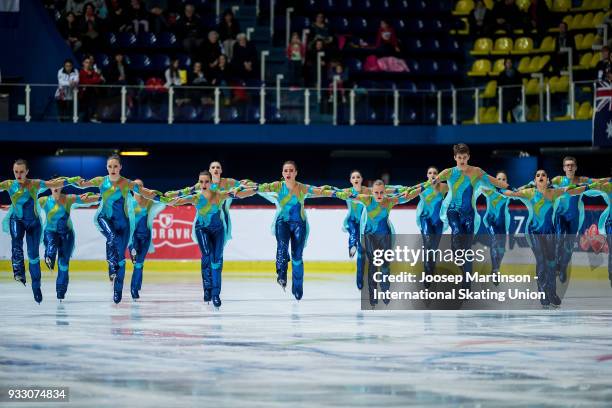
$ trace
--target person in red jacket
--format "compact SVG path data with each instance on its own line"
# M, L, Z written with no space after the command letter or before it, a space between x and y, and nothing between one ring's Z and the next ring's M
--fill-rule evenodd
M90 121L95 123L99 123L96 112L96 100L99 93L99 89L88 85L101 85L104 81L102 76L93 69L92 63L90 58L86 57L83 61L83 66L79 73L79 83L80 87L79 98L80 108L84 121Z
M391 56L401 52L399 46L399 41L396 35L394 28L385 20L381 20L379 29L377 34L376 43L375 47L380 50L382 55L387 56Z

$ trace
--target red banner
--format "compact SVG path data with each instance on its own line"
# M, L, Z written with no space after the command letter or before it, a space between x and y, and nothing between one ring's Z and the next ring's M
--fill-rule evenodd
M154 259L200 259L200 252L197 244L193 242L191 235L193 222L195 215L195 209L192 205L182 207L168 207L154 219L152 237L155 248L155 253L147 255L147 258Z

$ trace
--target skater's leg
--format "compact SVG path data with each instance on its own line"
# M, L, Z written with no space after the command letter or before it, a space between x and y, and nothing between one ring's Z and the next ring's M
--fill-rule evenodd
M211 247L210 238L206 229L202 226L196 228L196 236L201 254L201 271L204 295L204 301L207 302L211 301L212 296L211 292L212 288L211 261Z
M43 231L43 239L45 250L45 263L49 270L53 270L56 261L58 250L59 233L53 231Z
M29 265L29 269L33 294L35 299L39 304L42 300L41 283L41 276L39 252L39 248L41 240L42 228L38 218L28 224L26 227L26 239Z
M292 271L292 293L298 301L303 297L303 287L304 269L302 255L303 257L303 252L306 241L306 225L305 221L300 223L293 223L291 231L291 249Z
M211 231L210 237L211 249L211 258L212 282L212 300L215 307L221 307L221 301L220 297L222 281L223 251L225 242L225 230L221 227Z
M130 286L132 298L137 300L139 297L139 292L142 286L143 272L144 262L151 243L151 234L135 234L134 236L132 245L135 252L134 262L134 267Z
M15 280L22 282L25 286L26 281L24 256L23 247L23 239L25 235L25 227L24 222L16 218L12 217L9 221L11 239L12 259L12 266Z
M115 303L119 303L122 298L122 293L125 274L125 265L126 263L125 254L130 238L130 230L128 221L126 219L124 224L116 231L116 240L115 245L117 249L118 257L118 267L117 275L114 282L114 295L113 299Z
M69 264L71 252L74 245L74 234L71 230L59 236L58 261L58 273L56 281L56 294L58 299L64 299L69 283Z
M112 221L104 217L98 217L98 223L101 229L101 231L106 240L106 257L109 267L109 278L113 279L116 275L119 269L120 255L117 247L118 239L115 226Z
M289 223L278 219L275 226L275 234L277 242L276 264L277 278L277 282L284 288L287 282L287 271L289 259L289 245L291 233Z

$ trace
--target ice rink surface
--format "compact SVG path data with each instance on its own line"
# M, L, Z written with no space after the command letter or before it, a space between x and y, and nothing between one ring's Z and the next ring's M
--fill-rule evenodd
M612 290L607 282L598 282L596 292L566 293L563 309L495 312L457 311L360 311L360 297L349 275L326 280L306 279L304 299L298 303L276 285L273 277L262 279L225 278L222 296L223 306L217 311L202 302L201 283L146 283L147 272L140 302L131 301L127 287L121 305L113 305L108 282L80 280L71 282L66 302L60 304L55 298L53 280L43 281L45 299L41 305L34 303L30 289L5 280L0 283L0 387L70 386L70 406L106 407L137 406L281 407L292 406L394 407L417 406L483 406L610 407L612 403L612 311L570 311L603 295L612 297ZM59 404L17 403L17 407Z

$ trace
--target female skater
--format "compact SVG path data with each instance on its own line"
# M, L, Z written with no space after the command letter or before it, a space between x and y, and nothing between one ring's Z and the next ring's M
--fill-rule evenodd
M145 198L139 194L133 194L133 198L131 201L135 219L135 226L129 250L130 255L134 268L132 276L130 289L131 295L134 300L139 299L139 294L142 284L144 260L147 254L154 252L154 248L152 244L152 237L153 221L157 216L166 206L163 204ZM141 180L137 179L133 181L142 189L144 186Z
M70 217L71 210L75 207L92 205L98 202L100 196L88 193L80 195L68 194L63 194L61 187L52 188L52 195L38 198L38 202L45 215L45 221L43 231L45 250L45 263L49 270L53 270L57 258L58 264L58 272L56 280L56 293L57 297L60 301L64 299L68 287L69 279L69 262L74 248L75 238L74 229Z
M304 248L307 242L308 226L304 205L305 200L310 197L318 197L331 196L331 189L325 193L323 188L310 186L296 181L298 171L296 163L292 161L287 161L283 164L282 171L283 180L270 183L260 184L255 187L259 193L276 205L277 210L273 226L277 242L276 264L277 282L284 290L287 283L287 273L288 263L290 259L292 263L292 293L298 301L303 297L303 280L304 270L302 257ZM291 242L291 257L289 255L289 246Z
M435 250L438 248L442 233L447 227L444 222L440 219L440 211L444 197L448 191L448 187L446 183L439 183L435 185L430 185L423 189L419 194L420 200L418 204L416 217L418 226L420 229L425 250ZM425 273L428 275L433 275L435 270L435 259L427 259L424 266ZM438 177L438 169L431 165L427 170L427 179L431 182ZM432 284L428 281L425 284L426 289Z
M201 272L203 281L204 301L209 302L212 297L213 305L218 308L222 305L220 300L223 259L223 250L225 242L225 227L221 209L228 198L233 197L243 198L254 194L254 190L237 192L237 188L230 191L211 190L212 176L207 170L200 173L201 189L197 194L172 200L169 204L173 206L191 204L196 207L196 217L193 224L192 237L197 242L201 252Z
M546 171L539 169L535 175L535 187L516 191L500 190L504 195L521 199L527 207L529 212L527 227L529 242L536 259L536 271L538 290L546 295L540 301L543 306L559 306L561 301L556 292L556 280L555 271L556 267L555 236L555 231L553 223L553 209L555 200L564 195L574 195L583 193L588 187L555 189L548 187L548 177Z
M612 286L612 212L611 208L612 204L612 183L609 178L607 181L598 181L589 185L589 188L603 197L606 202L607 207L601 215L599 221L598 228L601 234L605 231L608 247L608 273L610 282Z
M491 274L495 274L499 273L503 257L504 257L506 244L506 238L509 233L509 229L511 218L509 212L509 198L492 189L485 188L481 190L486 200L486 211L483 220L486 230L490 237L490 250L492 266ZM496 174L496 179L501 182L507 183L508 179L505 172L501 171ZM500 283L495 279L495 286Z
M129 204L130 196L128 192L132 191L145 197L151 199L159 200L160 192L147 189L120 175L122 167L120 156L112 155L107 160L107 167L108 175L97 177L87 181L83 181L79 184L81 188L94 187L98 188L101 196L101 203L95 216L94 221L98 229L106 239L106 255L109 266L109 277L113 284L113 299L116 304L121 301L125 271L125 253L131 239L134 228L134 216L133 207Z
M0 191L8 191L11 201L11 205L8 212L3 221L3 231L11 234L12 266L15 280L26 285L25 266L23 248L23 238L26 237L29 270L32 281L32 288L34 299L39 304L42 300L40 263L39 252L42 230L40 218L41 211L37 199L39 194L49 188L60 187L78 181L78 177L69 179L64 178L47 181L27 178L29 171L28 162L22 159L17 159L13 165L14 180L7 180L0 183Z
M376 180L373 185L371 194L363 195L357 195L342 191L334 191L331 196L346 200L357 201L365 207L361 229L365 245L365 249L368 260L368 284L370 304L374 306L378 301L374 292L378 285L373 277L377 267L374 264L374 249L390 249L392 245L393 228L389 220L390 211L394 206L405 203L418 196L421 191L432 184L429 182L401 190L404 194L394 197L390 197L385 194L385 183L381 180ZM384 263L381 268L383 275L387 276L390 272L388 264ZM389 284L386 280L380 284L381 291L386 292L389 288ZM386 298L385 303L390 302Z

